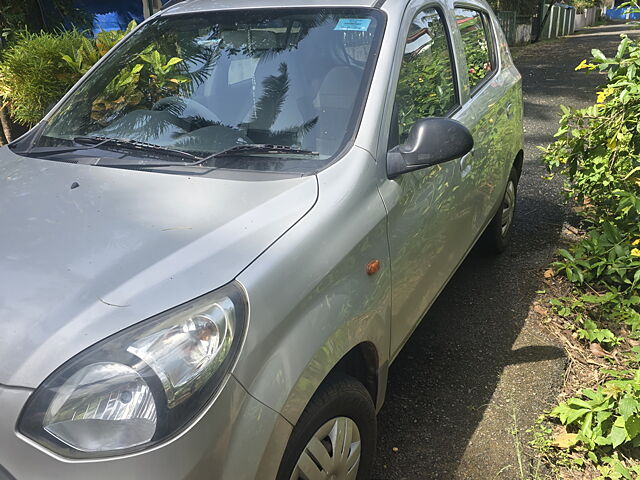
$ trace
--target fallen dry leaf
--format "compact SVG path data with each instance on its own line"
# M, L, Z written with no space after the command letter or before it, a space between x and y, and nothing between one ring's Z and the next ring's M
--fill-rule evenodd
M534 304L533 309L533 311L539 314L540 315L545 316L548 314L548 310L544 307L538 304Z
M590 346L590 351L594 356L599 357L604 357L609 355L609 353L604 350L600 345L600 344L595 343L591 343Z
M562 234L563 236L572 238L576 236L580 235L580 231L577 229L569 225L565 225L562 230Z
M553 443L557 447L566 449L570 447L575 444L576 440L577 434L572 433L568 433L564 432L566 433L561 433L555 436Z
M554 276L555 275L555 271L554 273L553 269L547 269L544 273L544 278L550 278Z

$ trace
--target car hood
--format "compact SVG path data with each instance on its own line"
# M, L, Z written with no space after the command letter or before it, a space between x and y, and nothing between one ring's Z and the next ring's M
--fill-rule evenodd
M226 178L206 178L63 163L18 156L5 147L0 152L0 384L35 388L55 369L74 355L98 341L124 328L228 283L311 208L317 199L317 182L315 176L290 178L255 176L254 180Z

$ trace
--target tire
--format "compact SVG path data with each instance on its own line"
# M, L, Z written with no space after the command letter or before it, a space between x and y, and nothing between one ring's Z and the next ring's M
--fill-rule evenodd
M514 216L516 207L518 179L519 179L516 169L512 167L501 203L498 210L483 234L481 241L483 247L488 253L497 254L504 252L509 245L512 233Z
M369 479L375 453L376 433L376 417L374 405L370 395L363 385L352 377L340 374L331 376L314 395L294 428L278 471L277 480L297 480L307 478L331 478L337 480L365 480ZM349 451L334 448L335 444L340 444L339 440L344 438L343 445L347 439L351 438ZM311 471L316 473L317 477L307 474ZM339 432L347 432L344 436ZM359 452L359 460L355 457Z

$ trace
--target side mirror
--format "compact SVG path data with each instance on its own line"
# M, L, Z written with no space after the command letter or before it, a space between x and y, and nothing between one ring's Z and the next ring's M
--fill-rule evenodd
M463 156L471 151L474 145L473 137L467 128L459 122L446 118L434 117L419 120L414 124L409 133L406 143L392 149L387 155L387 173L389 178L394 178L402 174L449 161Z

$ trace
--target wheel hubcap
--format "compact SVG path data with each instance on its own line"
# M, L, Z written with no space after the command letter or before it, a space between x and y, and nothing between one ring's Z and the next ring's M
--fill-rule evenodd
M361 445L359 429L354 421L346 417L337 417L327 422L317 430L308 443L299 458L291 476L290 480L355 480L358 472L361 452Z
M515 187L513 181L509 180L503 201L502 205L501 228L501 232L503 237L507 235L512 223L515 209L516 198Z

